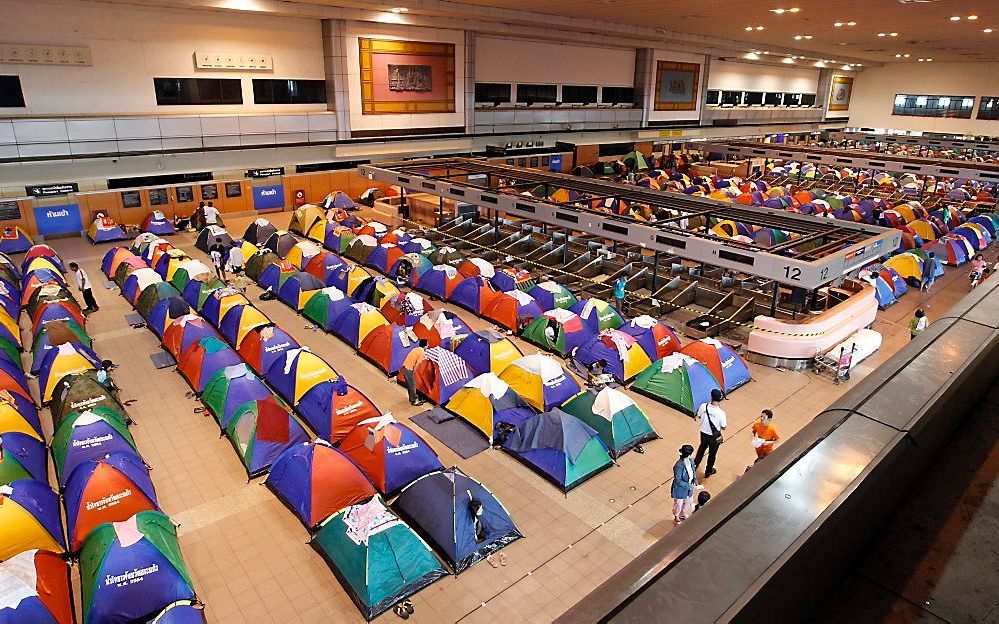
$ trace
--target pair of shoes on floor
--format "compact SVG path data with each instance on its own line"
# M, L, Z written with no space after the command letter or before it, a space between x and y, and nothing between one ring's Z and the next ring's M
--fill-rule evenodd
M716 469L713 468L708 470L705 473L705 478L707 478L717 473Z
M426 402L422 400L419 400L415 402L411 402L411 405L416 406L421 406L425 404Z
M490 564L491 567L496 568L500 566L506 566L508 562L508 558L506 553L501 552L491 554L486 557L486 561Z
M408 619L410 615L414 613L415 609L412 603L408 598L394 606L393 612L399 617L403 619Z

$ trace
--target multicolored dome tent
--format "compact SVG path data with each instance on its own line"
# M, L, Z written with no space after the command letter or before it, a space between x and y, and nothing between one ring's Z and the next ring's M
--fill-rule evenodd
M573 354L573 359L585 368L589 368L594 364L601 361L607 362L604 371L611 375L621 383L627 383L650 365L651 360L634 337L624 332L613 329L609 329L602 332L580 345Z
M578 302L576 298L566 287L553 281L545 281L534 286L529 292L535 299L543 310L551 310L556 308L569 309Z
M122 415L110 408L96 406L82 412L71 412L59 423L52 438L51 449L57 476L60 487L64 486L76 467L89 461L96 460L113 453L122 452L138 455L134 440Z
M336 287L328 286L314 293L301 311L302 316L312 321L326 331L330 331L335 322L344 311L355 302L342 291Z
M377 308L364 302L350 304L335 320L330 327L331 332L355 348L359 347L367 335L376 328L389 323Z
M370 361L388 375L393 375L398 372L409 352L416 348L419 340L410 328L394 324L386 324L375 328L365 337L358 348L358 353Z
M175 228L172 222L167 219L161 211L155 210L144 218L140 225L142 231L162 236L175 234Z
M200 314L210 323L214 326L218 327L228 311L234 307L241 305L250 305L250 302L244 294L233 288L226 287L211 292L204 302L200 310Z
M129 239L120 226L115 223L108 217L99 217L91 223L87 230L87 236L92 244L96 244Z
M166 515L156 511L143 511L124 521L99 525L86 539L80 557L84 624L147 621L173 602L196 599L192 583L181 553L174 524Z
M440 347L428 347L425 351L425 357L418 363L413 373L417 391L435 404L442 404L447 402L455 392L474 376L474 372L462 358L453 352ZM405 378L401 370L397 377L398 383L406 384Z
M315 387L329 381L336 381L339 377L332 367L320 357L303 348L286 350L282 356L275 360L265 375L265 379L277 394L296 407L306 394Z
M318 255L325 253L321 247L314 242L305 240L297 242L288 252L284 260L294 265L303 271L311 260Z
M471 566L523 536L517 528L506 509L486 487L454 467L423 476L404 488L392 505L393 509L424 538L457 575Z
M81 549L86 538L92 531L103 523L123 521L142 511L159 511L156 493L149 475L149 469L140 457L131 452L116 452L100 458L86 461L75 468L67 481L64 492L69 550L75 552Z
M598 433L579 419L556 408L533 417L520 425L501 445L504 450L536 471L563 491L567 492L613 464L612 459Z
M348 506L365 502L378 493L362 472L348 456L321 438L313 442L305 441L290 447L275 461L265 483L295 514L309 530L313 530L325 519Z
M203 318L195 314L188 314L173 321L167 328L161 341L162 347L176 359L192 344L204 338L212 337L220 338L218 332Z
M24 433L38 440L44 441L44 437L40 422L37 408L31 399L18 394L0 390L0 432Z
M498 376L531 405L540 411L547 410L560 405L580 391L580 387L572 375L565 371L559 363L549 356L539 353L525 356L512 363Z
M419 275L416 285L416 289L441 299L450 299L455 288L465 279L463 275L459 274L456 268L450 265L433 265L430 269Z
M223 430L228 427L237 410L248 402L273 398L272 393L263 381L250 368L247 364L240 362L217 371L207 382L199 399L212 414Z
M268 371L271 365L287 351L302 347L292 336L279 327L272 325L262 327L258 327L247 332L241 341L237 350L241 358L253 368L256 373L263 375Z
M277 232L277 228L264 218L257 218L248 226L243 235L243 239L257 245L261 245L273 234Z
M63 377L57 385L51 402L49 406L54 427L58 428L65 419L73 413L100 408L110 409L126 423L130 422L125 409L115 394L97 380L97 373L92 370L79 375L70 375ZM16 403L20 406L17 395L7 395L14 398ZM0 401L5 401L4 394L0 391ZM19 409L23 415L25 410L22 405ZM35 418L37 421L37 410L35 410Z
M6 560L18 554L31 549L47 550L59 553L65 552L65 544L60 514L59 497L45 482L31 479L20 479L5 485L0 485L0 561Z
M382 494L389 497L419 477L444 467L430 445L411 429L395 421L390 412L378 418L362 421L341 440L339 449L350 457Z
M237 304L227 310L219 325L219 330L222 336L232 345L239 345L246 336L253 330L273 325L272 321L257 308L251 304Z
M543 312L541 307L532 296L521 290L514 289L499 293L491 299L482 311L482 316L511 331L519 331L522 326L534 319L541 316Z
M328 251L322 251L310 259L303 270L321 280L324 284L329 285L332 276L338 273L346 266L346 262L336 254Z
M152 306L147 317L147 325L157 336L162 338L168 326L177 319L194 312L190 306L182 297L176 296L172 296L160 300Z
M193 343L183 352L178 360L177 370L197 393L201 394L214 374L227 367L236 365L241 363L239 356L232 348L217 338L210 337L201 339Z
M497 431L497 426L501 423L507 423L516 426L521 424L538 413L505 382L493 373L487 372L479 375L469 381L451 397L444 407L469 423L484 434L491 442Z
M505 336L493 330L485 329L476 332L465 337L452 348L455 354L464 359L475 372L489 372L500 373L511 363L524 355L519 348Z
M589 298L584 300L576 302L570 309L579 316L583 323L594 333L609 329L616 329L623 325L625 321L618 310L604 300L593 298Z
M153 307L162 300L172 297L182 298L181 294L171 283L163 281L148 285L140 294L134 307L144 319L148 319Z
M572 353L576 348L588 341L594 336L595 332L582 322L581 318L575 313L565 309L555 308L547 311L533 321L523 330L522 338L544 349L558 354L565 357ZM554 328L554 341L548 338L546 331L550 327Z
M313 204L305 204L293 212L288 229L292 232L305 236L317 222L325 221L326 217L325 210Z
M337 443L351 432L359 423L381 417L382 413L367 396L340 377L334 381L327 381L314 387L304 395L297 407L299 413L306 423L324 439Z
M707 366L691 357L680 353L675 353L655 362L638 375L632 384L631 389L674 407L692 416L701 404L710 402L711 389L721 389L719 384Z
M591 389L582 392L565 403L561 409L568 414L575 416L595 430L600 436L612 457L616 458L638 445L660 437L652 427L645 412L627 395L619 390L605 387L597 391Z
M270 396L266 398L247 402L234 410L224 431L240 458L250 479L267 472L282 453L289 447L309 441L310 436L293 416L285 404L275 397Z
M680 353L691 357L703 363L710 370L721 387L722 391L727 394L752 380L752 376L745 362L732 347L713 338L706 338L690 343L681 349Z
M49 351L45 356L39 368L39 385L43 404L47 404L51 399L56 385L61 378L67 375L79 374L88 370L96 370L100 368L101 361L98 355L91 349L79 343L65 343Z
M11 431L1 430L0 439L0 485L5 485L21 479L30 479L47 482L48 478L47 467L47 453L45 445L33 431L26 433L22 431Z
M203 605L194 600L183 600L171 604L166 607L156 616L148 624L207 624L205 618Z
M325 284L313 275L299 271L289 276L277 291L278 299L296 311L302 311L311 298L325 288Z
M204 253L208 253L210 247L217 241L228 249L234 246L235 242L229 234L224 228L213 225L208 225L200 231L196 241L195 246Z
M5 225L0 232L0 253L9 254L14 254L27 252L31 247L33 242L27 231L18 226Z
M73 624L75 620L69 576L69 564L57 553L45 550L31 549L20 553L0 563L0 587L4 587L4 593L0 597L0 614L6 624Z
M398 603L448 574L446 570L426 543L375 496L370 502L351 506L341 510L323 522L311 543L328 564L366 620L371 620Z

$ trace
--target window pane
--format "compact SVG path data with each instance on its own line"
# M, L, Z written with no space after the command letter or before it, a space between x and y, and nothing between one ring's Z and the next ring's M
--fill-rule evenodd
M154 88L158 105L203 105L242 104L241 79L209 79L187 78L154 78Z

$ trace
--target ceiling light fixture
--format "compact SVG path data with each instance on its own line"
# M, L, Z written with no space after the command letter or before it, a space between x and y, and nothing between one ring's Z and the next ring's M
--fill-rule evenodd
M786 58L782 59L782 63L787 64L795 64L795 60L789 57L784 57Z
M786 10L782 8L776 8L778 9L773 9L769 11L779 15L785 14Z
M932 62L933 60L932 58L928 58L927 57L926 62Z
M395 7L390 9L390 12L398 14L401 13L405 13L409 11L410 10L406 7Z
M760 57L757 53L753 52L748 52L750 53L745 54L743 58L747 60L758 60L761 58Z
M878 38L879 37L883 37L887 36L887 34L882 32L881 33L877 33Z
M909 58L911 55L907 53L908 54L903 54L904 58Z
M950 16L950 21L960 21L962 17L958 16L952 16L951 18Z
M897 32L891 32L887 34L891 37L896 37L900 34Z
M900 54L895 54L895 58L902 58L902 54L898 53Z
M845 23L841 22L837 22L833 24L835 28L836 27L843 27Z
M798 13L801 9L796 7L788 10L791 13Z
M858 22L854 21L849 21L848 23L847 21L847 26L856 26Z
M840 68L843 70L849 71L853 68L848 65L844 65Z
M826 68L827 66L825 62L821 60L816 62L813 65L813 67L820 68Z
M993 29L991 28L987 28L982 30L982 32L987 34L993 32Z
M796 35L793 37L795 40L799 40L799 41L803 39L808 40L810 40L814 37L811 35Z
M978 16L976 15L970 15L966 17L968 18L966 19L973 21L978 19Z

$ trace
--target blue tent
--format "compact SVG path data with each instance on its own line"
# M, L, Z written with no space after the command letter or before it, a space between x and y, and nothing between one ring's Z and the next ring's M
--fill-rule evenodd
M418 479L404 489L391 507L414 528L457 574L523 536L517 528L504 507L486 487L455 467L426 475ZM480 508L481 514L475 515Z
M501 448L530 467L565 492L579 485L599 472L611 466L612 461L607 448L597 432L577 418L556 408L536 416L521 424L504 442Z

